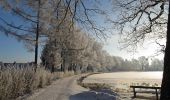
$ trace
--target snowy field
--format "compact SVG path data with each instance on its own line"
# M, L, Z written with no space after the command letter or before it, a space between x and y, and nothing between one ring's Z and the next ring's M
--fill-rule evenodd
M116 89L114 88L121 88L126 89L128 90L130 85L136 85L153 86L159 86L161 85L162 75L163 73L160 71L155 71L153 72L117 72L109 73L95 74L88 77L82 82L85 83L104 83L109 84L112 88Z

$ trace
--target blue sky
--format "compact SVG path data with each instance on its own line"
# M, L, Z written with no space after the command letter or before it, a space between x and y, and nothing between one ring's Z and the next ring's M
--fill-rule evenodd
M0 61L7 62L15 62L13 61L22 62L29 62L34 60L34 53L28 52L27 53L26 47L25 49L23 43L19 42L14 38L9 36L10 37L5 36L4 34L0 33Z
M34 61L34 52L28 52L28 51L24 46L23 42L20 41L20 42L15 38L11 36L8 36L3 33L0 30L0 61L7 62L15 62L13 61L20 62L30 62ZM10 23L12 22L16 25L18 26L21 25L28 25L28 23L24 21L23 21L18 17L16 17L13 15L3 11L1 7L0 8L0 17L4 19ZM5 24L1 21L0 20L0 25L4 25ZM40 52L39 50L39 54L40 56ZM39 61L40 63L40 58ZM42 48L41 46L40 48Z

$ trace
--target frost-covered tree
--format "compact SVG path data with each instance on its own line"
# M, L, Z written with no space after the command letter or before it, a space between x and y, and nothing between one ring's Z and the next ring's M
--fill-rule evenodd
M143 71L149 66L148 58L144 57L146 56L142 56L138 58L141 68L142 72Z
M158 59L153 59L151 63L150 68L151 70L162 71L163 69L163 61Z
M140 70L141 69L139 60L135 59L133 59L131 60L132 64L132 67L137 70Z
M46 69L50 69L51 72L54 72L56 70L54 69L59 69L60 65L61 67L62 60L60 52L55 48L55 46L54 42L50 42L52 41L49 42L44 46L41 57L42 63L45 67Z

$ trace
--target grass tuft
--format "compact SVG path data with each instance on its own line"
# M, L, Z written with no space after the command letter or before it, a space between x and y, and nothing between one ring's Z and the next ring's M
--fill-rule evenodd
M10 67L3 70L0 70L0 100L9 100L14 99L20 96L22 96L26 94L28 94L32 92L36 89L39 88L43 88L43 87L51 84L52 82L53 81L60 78L72 75L74 75L74 72L66 72L68 73L61 72L57 72L51 73L50 71L46 70L43 68L37 68L36 74L35 71L34 73L33 67L25 68L18 68Z

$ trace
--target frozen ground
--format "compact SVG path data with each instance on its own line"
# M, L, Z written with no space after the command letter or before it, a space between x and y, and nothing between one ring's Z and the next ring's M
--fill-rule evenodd
M92 91L88 89L82 87L78 85L77 84L76 80L82 76L80 75L75 75L77 76L73 76L57 80L51 85L45 88L39 90L35 92L31 95L23 99L26 100L154 100L155 95L146 95L148 94L143 95L139 95L139 98L132 99L133 93L131 92L124 92L124 90L118 93L120 94L121 99L116 99L117 93L116 95L116 91L114 92L108 90ZM153 84L157 84L160 85L161 83L161 76L162 72L148 73L150 72L114 72L116 73L112 73L96 74L92 75L86 78L83 82L86 83L106 83L112 85L113 89L117 88L122 89L129 90L129 85L132 84L139 84L145 82L145 84L149 83L149 85Z
M78 85L77 84L76 80L80 77L80 75L78 76L73 76L61 79L60 79L56 81L51 85L34 93L23 100L27 99L25 100L116 100L115 98L115 94L111 91L107 90L95 91L91 91L82 87Z
M153 94L137 94L138 96L139 97L134 99L130 98L133 96L132 89L131 90L129 86L131 85L135 85L156 86L160 86L161 84L162 76L162 72L115 72L113 73L109 73L95 74L90 76L85 79L84 79L83 83L102 83L109 84L113 90L119 94L121 98L121 100L155 100L155 95Z
M90 76L86 78L83 82L86 83L106 83L113 87L117 88L120 87L126 89L128 89L130 85L146 85L155 86L159 86L161 85L162 73L163 72L113 72L115 73L111 73L95 74Z

